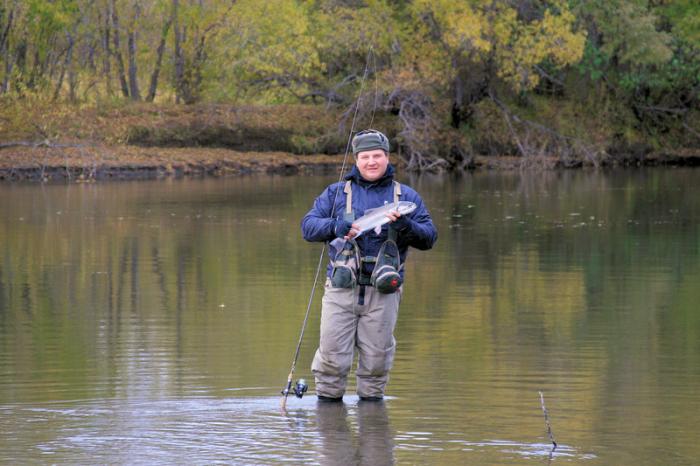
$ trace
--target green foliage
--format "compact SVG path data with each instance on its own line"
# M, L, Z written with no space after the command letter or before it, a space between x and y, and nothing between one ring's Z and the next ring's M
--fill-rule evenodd
M635 86L644 74L630 76L629 71L651 66L659 66L684 57L674 53L678 43L695 49L700 41L700 6L692 0L672 0L653 7L645 0L546 0L519 6L504 0L437 1L391 2L387 0L344 2L333 0L283 0L271 2L213 0L205 4L196 0L116 1L61 0L55 1L29 0L25 2L4 2L2 18L15 9L15 26L11 30L16 61L24 74L31 65L37 77L50 82L56 79L56 69L65 58L66 34L75 28L81 53L79 69L84 75L82 84L97 92L100 88L90 81L115 81L116 75L99 76L96 61L107 60L115 69L115 53L126 54L124 34L128 29L136 31L140 74L149 74L165 20L174 19L180 27L179 44L183 58L185 79L208 99L240 99L269 102L322 94L363 69L369 48L375 55L374 69L391 69L393 73L417 73L416 78L448 89L462 68L485 63L489 77L501 79L516 92L533 90L542 78L535 68L548 63L548 69L564 69L575 63L595 81L612 71L619 72L622 87ZM117 31L105 28L115 12L122 23ZM114 34L121 35L121 50L114 50ZM173 76L173 60L165 60L166 73ZM173 32L168 32L169 53L173 53Z
M355 7L346 6L339 2L327 1L307 2L315 35L318 39L318 45L319 51L324 60L332 69L331 73L338 73L342 70L347 70L349 66L361 67L365 65L365 58L370 47L376 55L390 59L392 48L401 38L401 25L395 17L397 12L384 0L369 0L361 6Z
M600 43L601 51L607 56L613 58L622 65L659 65L667 62L672 56L670 45L672 38L670 34L658 28L659 18L653 10L648 7L647 1L635 0L597 0L583 3L582 10L591 14L602 38Z
M217 94L231 98L238 97L275 103L292 95L300 95L308 91L308 82L323 71L324 67L319 58L317 41L310 16L304 5L292 0L285 0L272 3L243 0L233 4L230 21L220 36L220 48L213 55L209 64L213 73L223 80L212 83L211 92L217 93L213 86L220 86Z
M421 129L427 134L426 147L434 146L443 134L466 124L474 129L480 101L497 97L525 115L533 96L547 94L555 106L558 99L571 99L574 105L595 100L598 108L612 103L619 123L636 113L644 132L648 117L641 108L672 108L663 123L665 131L674 120L687 126L690 113L698 111L697 89L700 82L700 3L694 0L537 0L523 3L510 0L360 0L280 0L273 2L217 0L5 0L0 7L0 93L24 99L34 95L86 103L111 102L130 95L132 81L139 81L143 95L152 81L157 102L225 102L269 104L319 102L348 106L357 96L365 66L376 80L374 91L384 108L396 113L408 96L423 107L416 114L426 114ZM302 137L297 143L301 151L312 149ZM652 126L659 124L660 112L653 110Z
M26 22L30 34L39 37L49 38L69 28L75 21L80 9L79 0L62 0L53 2L49 2L40 0L30 0L25 3L26 11ZM44 46L49 44L40 44Z
M696 49L700 48L700 3L694 0L669 0L660 7L660 12L667 20L671 26L672 33L682 41Z

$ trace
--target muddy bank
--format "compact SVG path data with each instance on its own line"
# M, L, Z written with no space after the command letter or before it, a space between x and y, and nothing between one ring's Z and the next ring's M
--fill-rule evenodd
M114 179L124 180L209 176L229 176L255 173L288 174L335 172L342 162L342 156L316 155L301 156L280 152L240 152L224 149L168 148L149 148L128 146L112 147L101 146L97 147L76 147L60 148L42 147L7 149L0 151L0 181L44 181L61 180L81 182Z
M299 155L286 152L243 152L218 148L177 148L122 146L78 146L74 147L21 147L0 149L0 181L54 181L87 182L102 180L129 180L213 176L231 176L258 173L293 175L304 174L337 173L342 163L343 155ZM475 156L471 167L477 170L542 170L582 167L586 164L564 165L557 157L543 157L528 159L511 156ZM700 166L700 154L693 151L649 153L610 160L602 166L648 166L663 165Z

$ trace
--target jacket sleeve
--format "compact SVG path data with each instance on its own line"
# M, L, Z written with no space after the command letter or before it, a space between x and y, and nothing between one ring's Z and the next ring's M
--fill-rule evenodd
M335 193L338 188L332 185L325 189L321 195L315 199L312 209L303 217L301 224L302 236L306 241L317 242L329 241L335 238L334 230L335 220L332 214L332 206L336 197Z
M437 231L432 221L431 217L420 196L414 191L408 200L415 203L417 207L415 211L408 215L410 222L408 228L400 233L397 239L399 247L406 246L410 246L420 250L426 250L431 249L437 239Z

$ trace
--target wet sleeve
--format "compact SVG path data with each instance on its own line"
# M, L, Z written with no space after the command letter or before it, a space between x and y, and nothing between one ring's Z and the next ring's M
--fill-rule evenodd
M332 206L335 196L335 190L332 186L328 186L320 196L315 199L313 207L302 219L301 224L302 236L306 241L317 242L329 241L335 238L334 231L335 219L331 216Z
M437 231L432 221L432 219L420 196L416 193L410 201L416 203L417 208L413 213L409 215L410 223L408 228L404 231L400 233L397 239L400 247L405 247L410 246L420 250L426 250L431 249L437 239Z

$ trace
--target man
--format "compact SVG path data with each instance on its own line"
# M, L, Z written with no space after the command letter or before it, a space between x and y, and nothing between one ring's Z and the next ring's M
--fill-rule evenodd
M327 187L301 222L303 236L306 241L333 241L329 247L330 260L322 306L320 343L312 364L319 401L342 401L353 359L354 349L358 349L357 391L362 401L378 401L383 399L389 371L392 366L395 349L394 332L402 290L400 286L403 281L403 264L409 246L424 250L431 249L437 238L437 232L419 194L409 187L394 181L394 169L389 160L389 142L385 135L376 130L365 130L354 136L352 143L355 165L343 182L335 183ZM415 211L403 216L398 212L388 213L390 223L361 235L354 220L364 215L366 211L398 200L414 202L416 207ZM385 284L373 274L378 257L388 256L392 245L398 252L401 264L393 264L395 278Z

